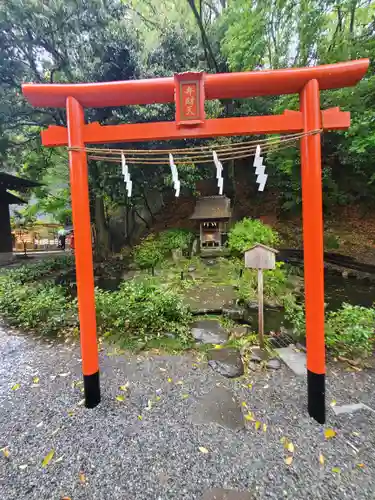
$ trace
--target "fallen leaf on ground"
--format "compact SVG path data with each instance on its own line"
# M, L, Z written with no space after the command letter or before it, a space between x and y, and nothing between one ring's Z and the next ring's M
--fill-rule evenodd
M51 434L51 437L58 433L60 429L61 428L59 428L55 429Z
M153 409L152 408L152 402L149 398L148 403L146 409L149 410Z
M199 451L204 454L206 454L210 452L206 449L208 448L203 447L199 447Z
M85 402L85 398L81 399L78 403L78 406L80 406L84 404Z
M5 447L1 449L2 452L5 457L7 458L11 455L10 454L8 447Z
M269 388L269 386L267 383L263 388L265 389Z
M75 411L73 410L68 410L67 414L68 414L69 417L72 417L75 413Z
M243 402L241 403L242 407L247 408L247 403L245 402Z
M180 380L176 382L176 385L183 385L183 381Z
M19 466L20 471L21 470L25 470L28 466L27 464L23 464Z
M189 396L189 394L183 394L180 396L184 399L187 399Z
M43 426L43 421L42 421L35 426L38 428L39 428Z
M245 415L245 419L249 421L254 421L254 417L252 413L253 412L249 412Z
M336 431L335 431L332 429L327 429L324 431L324 435L326 439L331 439L336 436Z
M33 384L39 384L39 379L40 381L39 377L34 377L33 380Z
M219 344L215 344L214 347L216 349L222 349L223 347L223 345Z
M53 448L44 458L42 462L42 467L46 467L49 464L52 459L54 455L55 451Z
M172 383L172 378L168 377L170 378L167 379L168 383Z
M59 374L60 377L65 377L69 376L71 372L67 372Z
M357 437L361 435L360 434L359 432L354 432L356 431L352 432L352 435L357 436Z
M252 389L253 385L252 387L252 384L248 384L247 387L250 389Z
M82 472L80 472L79 475L79 479L81 483L85 483L86 482L86 478L84 473Z
M16 391L20 388L20 384L18 383L17 383L13 385L11 389L14 391Z
M321 465L324 465L325 461L325 460L324 456L320 453L319 457L319 461Z
M267 424L264 423L263 426L263 431L266 432L267 430Z
M358 462L357 467L362 468L364 467L364 464L363 463L359 463Z
M285 436L282 436L280 439L280 443L283 444L287 443L285 442L287 441Z
M285 457L284 461L287 466L288 464L288 466L292 464L293 460L293 456L287 456L289 457Z
M129 382L127 382L127 383L119 387L119 388L121 391L125 391L126 392L128 390L129 386Z
M138 415L138 419L141 420L143 419L142 415Z
M61 498L63 499L60 500L72 500L71 497L65 497L67 496Z
M155 399L155 401L160 401L161 399L161 397L160 396L156 396Z
M122 395L118 395L117 397L116 395L116 400L120 402L123 402L125 399L126 398Z
M292 442L289 442L287 446L288 451L292 453L294 453L294 446Z
M336 404L337 403L336 400L332 400L330 404L331 407L334 407Z
M164 368L159 367L159 370L163 372L164 372L168 371Z
M260 421L256 421L255 424L255 429L258 430L259 430L260 426L261 428L261 423Z
M59 463L63 460L64 456L62 456L58 458L53 462L55 463Z
M333 467L332 470L332 472L336 473L340 473L341 471L342 470L338 467Z

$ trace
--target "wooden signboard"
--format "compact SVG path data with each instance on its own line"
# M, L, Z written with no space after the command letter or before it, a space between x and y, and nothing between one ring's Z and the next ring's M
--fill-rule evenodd
M188 72L174 75L175 85L176 122L178 126L190 126L202 124L205 118L204 105L205 96L204 95L204 74L199 72Z
M263 289L263 269L275 269L275 258L277 250L261 244L257 244L245 252L245 267L248 268L258 269L258 313L259 335L260 348L264 348L264 334Z

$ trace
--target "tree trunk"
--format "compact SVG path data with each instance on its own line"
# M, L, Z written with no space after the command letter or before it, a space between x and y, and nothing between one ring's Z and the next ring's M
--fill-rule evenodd
M95 213L96 242L95 252L98 258L104 259L108 257L111 252L111 239L105 215L104 202L102 197L96 195L95 200L95 206L94 204Z

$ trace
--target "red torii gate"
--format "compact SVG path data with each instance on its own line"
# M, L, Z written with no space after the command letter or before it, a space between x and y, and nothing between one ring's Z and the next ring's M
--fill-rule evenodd
M369 59L353 61L315 67L212 75L188 73L169 78L84 84L26 84L22 86L23 94L33 106L67 108L67 127L53 126L42 132L42 143L46 146L70 146L69 156L73 220L75 235L77 283L85 398L86 406L92 408L100 402L100 394L92 252L90 224L87 157L84 147L88 144L177 139L181 138L284 133L347 129L350 124L350 113L334 108L320 111L320 90L354 86L365 74L369 65ZM308 412L320 423L325 423L325 366L323 234L321 164L321 142L319 132L301 137L301 151L306 321L308 388ZM287 94L299 93L300 99L300 111L285 111L282 115L204 120L204 99L224 99ZM83 108L165 103L176 102L176 121L102 126L98 123L85 124ZM181 99L188 83L192 87L196 102Z

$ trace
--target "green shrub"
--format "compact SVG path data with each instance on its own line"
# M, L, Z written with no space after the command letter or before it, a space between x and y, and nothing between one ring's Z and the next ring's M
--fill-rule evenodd
M46 277L51 273L55 271L63 270L74 267L75 263L74 256L67 255L65 256L60 256L55 258L51 258L19 266L12 269L5 269L0 275L1 276L5 275L12 278L12 280L21 283L31 282Z
M360 306L353 306L344 302L341 309L335 312L331 312L327 314L326 329L326 345L334 354L351 357L365 357L371 355L373 351L374 345L375 308L368 308Z
M12 276L0 276L0 313L9 323L22 328L34 330L42 334L51 334L68 327L76 325L78 321L76 300L67 297L65 291L62 287L51 284L23 284L14 280Z
M331 233L325 233L324 236L324 247L328 250L334 250L339 248L340 247L340 243L338 237Z
M141 241L141 243L134 248L133 255L134 261L140 268L145 269L154 269L157 264L162 261L163 255L158 242L154 235L149 235L148 237Z
M159 245L162 252L167 254L171 252L171 250L176 249L187 250L192 243L195 237L191 231L183 229L171 229L159 233L158 238Z
M269 226L264 224L259 220L255 219L245 218L243 220L236 223L230 231L228 237L228 246L234 255L243 255L243 253L257 243L271 246L275 245L279 242L277 233Z
M147 279L141 282L124 282L118 292L108 292L96 289L96 303L98 327L108 337L124 343L130 338L135 338L144 341L160 336L168 332L178 335L182 339L188 339L188 326L190 319L190 314L187 307L183 303L181 297L174 291L162 286L152 279Z
M305 320L305 309L304 304L298 303L295 296L291 293L284 296L283 303L284 308L285 312L285 317L291 324L293 328L293 333L298 335L301 337L305 336L306 327Z

